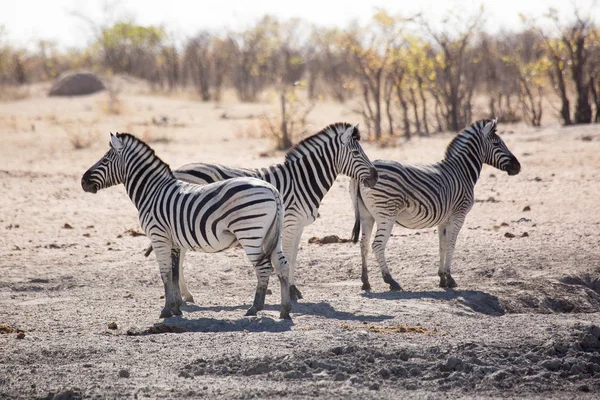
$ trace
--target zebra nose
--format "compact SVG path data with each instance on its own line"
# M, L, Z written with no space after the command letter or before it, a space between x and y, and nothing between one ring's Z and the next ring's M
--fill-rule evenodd
M519 162L515 159L509 166L507 170L508 175L511 176L516 175L520 172L521 166Z
M97 188L94 184L89 182L89 174L86 172L83 176L81 180L81 184L82 188L85 192L95 193L97 192Z

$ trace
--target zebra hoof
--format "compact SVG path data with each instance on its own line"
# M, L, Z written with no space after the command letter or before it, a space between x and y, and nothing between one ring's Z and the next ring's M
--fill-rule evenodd
M255 306L253 306L246 312L245 316L256 316L257 314L257 310Z
M288 320L290 321L292 320L290 315L291 305L286 305L288 306L283 306L280 313L280 319L284 320Z
M290 297L292 301L296 301L301 299L303 298L302 294L299 290L295 285L290 285Z
M451 276L447 276L446 279L446 287L449 288L455 288L457 287L457 283L455 281Z
M182 312L179 308L178 306L177 308L173 308L172 310L172 314L175 316L182 316Z
M364 291L371 291L371 287L369 282L363 282L362 288L360 288Z
M388 282L390 286L390 290L393 291L402 291L402 289L400 285L394 280L390 281L392 282Z
M183 296L183 300L187 303L195 303L193 296L191 294L187 296Z
M170 309L166 309L166 308L161 311L160 318L169 318L173 316L173 314Z

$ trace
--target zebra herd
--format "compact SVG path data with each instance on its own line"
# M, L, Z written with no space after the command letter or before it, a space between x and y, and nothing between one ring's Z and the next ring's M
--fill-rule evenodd
M281 319L290 319L291 301L303 298L295 283L294 272L300 240L304 227L315 221L321 201L340 173L351 178L350 189L356 219L352 238L356 242L362 228L361 246L363 290L370 290L367 272L368 244L375 221L377 228L372 246L385 282L394 290L400 290L400 285L392 278L385 260L385 250L394 222L412 229L438 226L440 246L440 287L451 288L457 286L449 271L457 236L474 202L474 188L484 162L513 176L520 171L520 164L496 132L497 120L484 120L473 123L451 141L443 161L429 166L416 166L385 160L370 161L359 144L360 132L357 124L335 123L299 143L287 153L283 163L260 169L233 168L215 164L199 163L185 165L173 171L143 141L127 133L111 134L109 151L83 175L81 182L84 191L94 193L101 189L123 183L130 198L138 210L140 225L151 242L151 250L155 251L165 291L165 305L159 317L165 318L181 314L182 301L194 301L183 276L183 262L186 251L221 252L239 243L257 272L257 286L253 304L245 315L255 315L263 309L270 275L275 271L281 283Z

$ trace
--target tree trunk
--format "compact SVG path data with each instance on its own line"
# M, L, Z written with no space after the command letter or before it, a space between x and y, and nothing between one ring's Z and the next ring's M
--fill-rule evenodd
M424 133L429 133L429 131L427 119L427 105L426 100L423 89L422 78L418 76L418 85L421 102L422 108L422 117Z
M400 83L396 83L396 92L400 105L401 105L403 118L404 134L407 140L411 138L410 125L408 114L408 105L404 97L403 91Z

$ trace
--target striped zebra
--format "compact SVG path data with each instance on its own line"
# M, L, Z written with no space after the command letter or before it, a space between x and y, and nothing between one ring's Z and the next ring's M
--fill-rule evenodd
M256 169L234 168L216 164L196 163L185 165L173 171L178 179L193 183L204 184L242 176L253 176L268 182L278 189L283 197L285 208L283 235L283 250L290 264L290 290L293 301L303 297L295 284L294 272L299 244L304 227L315 221L321 201L332 185L338 174L343 174L362 182L369 188L377 182L377 172L360 145L360 132L358 126L347 123L333 123L316 134L305 139L287 152L284 163L277 164L266 168ZM182 295L186 301L194 301L187 287L184 280L180 278Z
M517 175L520 170L520 163L496 133L497 120L478 120L455 137L447 147L444 159L436 164L425 166L415 166L393 161L377 160L374 163L378 171L379 181L373 188L367 188L353 180L349 186L355 209L356 221L352 236L355 244L362 228L361 246L363 290L370 290L367 268L368 246L374 223L378 224L372 247L379 265L384 281L390 285L391 290L401 290L400 286L391 276L385 258L385 248L395 222L404 227L414 229L437 227L439 236L439 249L440 257L438 274L440 278L439 286L447 288L457 287L451 275L451 263L457 237L467 215L474 203L474 187L478 179L484 163L506 172L510 175Z
M281 319L290 319L289 266L281 247L281 235L284 212L282 196L271 184L255 178L239 178L204 186L195 185L177 180L168 165L161 160L147 144L128 133L111 134L110 150L83 175L81 184L84 191L93 193L120 183L124 184L130 198L138 210L141 227L149 238L156 253L165 290L165 306L159 317L164 318L181 314L180 270L186 250L195 250L211 253L223 251L239 242L255 268L258 280L254 302L246 315L254 315L263 309L268 282L274 266L281 284Z

